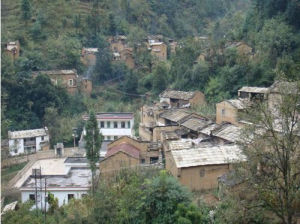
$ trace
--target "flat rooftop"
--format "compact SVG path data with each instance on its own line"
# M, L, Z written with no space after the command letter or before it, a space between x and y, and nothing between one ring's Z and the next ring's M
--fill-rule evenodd
M86 168L72 168L68 174L67 175L57 176L51 176L43 175L42 178L42 184L44 187L44 180L46 177L47 189L56 188L86 188L88 189L91 185L91 180L92 174L90 169ZM30 176L25 182L22 186L22 190L26 190L27 189L29 190L35 188L35 180L33 176Z
M103 120L107 119L107 120L124 119L133 119L134 117L134 113L130 112L113 112L103 113L99 112L101 113L96 113L96 119L99 120ZM83 115L83 120L87 120L89 119L89 115Z
M70 167L66 167L64 163L64 161L67 159L65 158L59 158L55 159L44 159L36 161L22 176L16 183L13 187L20 188L23 184L29 177L32 173L32 169L40 169L41 167L41 171L43 175L67 175L70 169Z

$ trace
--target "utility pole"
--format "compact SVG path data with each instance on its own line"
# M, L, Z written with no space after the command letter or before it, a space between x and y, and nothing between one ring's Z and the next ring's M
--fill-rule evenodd
M46 224L46 213L47 207L46 209L47 201L46 193L47 189L47 184L46 175L45 178L45 187L44 191L45 189L44 198L44 223Z
M36 210L36 214L38 217L37 204L37 177L36 173L37 169L34 169L34 173L35 185L35 200Z

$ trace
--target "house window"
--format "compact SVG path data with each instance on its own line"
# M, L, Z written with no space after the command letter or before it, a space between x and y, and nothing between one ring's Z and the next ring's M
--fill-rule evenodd
M118 137L119 136L114 136L114 140L116 140Z
M44 136L43 137L42 135L41 140L44 141Z
M107 140L111 140L111 137L109 136L107 136Z
M128 128L131 128L131 124L129 120L127 123L128 124Z
M118 122L114 122L114 128L118 128Z
M144 164L145 163L145 159L141 159L141 163Z
M150 157L150 164L153 164L158 162L159 158L157 157Z
M87 194L83 194L81 195L83 198L87 197Z
M221 115L225 115L225 109L222 109L221 113L223 114Z
M104 121L101 121L100 123L100 127L103 128L104 128Z
M121 123L121 128L125 128L125 122L123 120Z
M69 86L73 86L74 82L73 84L73 79L70 79L68 80Z
M69 201L74 198L74 194L68 194L68 201Z
M107 121L107 128L110 128L110 121Z
M30 193L29 198L31 201L35 202L35 195L33 194L31 194Z
M205 169L203 167L200 171L200 177L204 177L205 175Z

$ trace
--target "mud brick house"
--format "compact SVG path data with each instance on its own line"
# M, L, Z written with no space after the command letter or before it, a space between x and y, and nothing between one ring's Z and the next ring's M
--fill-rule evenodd
M20 55L20 45L19 41L12 41L7 43L6 43L5 47L5 51L13 60L17 59Z
M190 91L190 92L171 90L166 90L159 95L160 99L160 102L164 102L170 105L168 106L171 107L176 107L178 108L183 107L187 107L204 105L205 103L205 97L203 93L199 91Z
M161 144L147 141L142 141L130 137L124 136L108 144L107 148L107 152L104 158L100 163L100 171L102 176L107 177L112 177L116 174L123 169L127 169L131 168L135 169L140 167L158 163L162 161Z
M116 35L118 36L109 37L108 39L109 45L110 43L111 51L114 52L120 52L126 48L127 48L127 37L123 35Z
M195 190L197 191L202 190L213 189L218 187L218 178L231 170L233 162L234 163L245 161L247 160L237 145L220 145L220 146L197 148L184 149L174 150L169 151L166 155L166 169L182 184L186 186L191 190Z
M81 57L81 59L80 57L82 63L87 66L92 66L96 65L96 55L98 52L98 48L82 48Z
M244 111L245 109L249 108L251 102L247 99L240 98L238 99L234 99L226 100L216 104L216 122L217 124L221 124L223 122L229 122L236 125L240 125L239 120L239 113Z
M55 85L60 85L65 88L69 94L82 93L90 94L92 91L92 82L91 80L87 78L83 78L79 76L78 77L77 70L73 69L71 70L58 70L38 71L33 73L33 77L35 77L40 74L43 75L47 75Z

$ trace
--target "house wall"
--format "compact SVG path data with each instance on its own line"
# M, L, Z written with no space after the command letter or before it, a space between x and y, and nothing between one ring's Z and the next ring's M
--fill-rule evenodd
M221 124L223 122L229 122L235 125L239 125L238 118L238 110L227 102L225 101L221 102L216 104L216 122L217 124ZM223 114L222 112L223 109Z
M153 139L153 135L151 131L143 125L141 123L139 126L139 134L140 138L144 141L152 141Z
M176 178L178 178L178 175L180 171L180 169L178 169L175 162L173 157L171 153L171 151L165 151L165 166L166 170L167 170Z
M125 136L131 136L131 138L134 134L134 128L133 130L134 124L134 119L128 120L130 119L115 120L101 119L97 119L100 132L104 137L105 140L113 140L115 135L116 136L118 137ZM125 128L121 128L121 122L125 121ZM114 122L117 122L118 124L118 128L114 128ZM104 128L101 128L101 124L102 120L104 123ZM108 128L108 122L110 122L110 128ZM130 122L130 127L128 127L128 122Z
M9 142L9 152L11 156L15 156L20 154L24 154L25 153L24 144L24 139L10 139ZM44 142L49 142L49 136L47 135L45 136L44 137L43 135L44 139L43 141L41 136L35 137L35 145L36 151L40 151L42 150L41 143ZM17 148L17 152L15 152L14 148Z
M100 175L106 177L110 177L118 173L121 169L128 168L134 168L138 166L140 162L140 160L136 158L134 158L120 151L120 152L117 153L100 162L99 166L100 170Z
M83 64L87 66L92 66L96 65L96 55L93 53L87 53L83 52L80 59Z
M120 52L121 60L124 61L127 66L132 69L133 68L135 67L135 62L133 56L131 52L127 50L123 50L125 51Z
M228 172L229 170L229 166L228 164L224 164L222 165L213 165L201 166L182 168L180 173L178 179L180 183L186 186L191 190L195 190L197 191L202 190L213 189L218 187L218 177ZM204 174L204 176L201 176L202 171Z
M159 60L163 61L167 60L167 46L166 44L163 44L159 45L152 45L151 48L151 54L156 56Z
M47 192L50 192L54 195L54 197L58 199L58 203L60 207L61 206L68 203L68 194L74 194L74 198L77 199L83 198L82 197L83 194L88 194L88 191L86 190L77 190L71 189L59 190L48 190L47 188ZM30 194L34 194L35 196L35 190L33 189L28 191L21 191L21 197L22 203L23 203L29 200L29 196ZM42 206L44 209L45 193L43 190L41 193L42 198ZM38 208L41 208L41 202L39 199L38 202ZM47 193L45 194L48 195Z
M9 142L9 152L11 156L19 155L20 154L24 153L24 140L22 139L10 139ZM17 149L16 153L15 150L15 149Z
M205 95L201 92L200 91L196 91L194 97L191 99L189 101L191 105L192 106L196 106L205 105L206 103L205 99Z
M153 140L154 142L161 141L161 132L164 131L173 131L178 129L178 128L177 124L176 126L169 126L155 127L153 130Z
M92 81L87 79L83 79L80 85L80 91L85 94L90 95L92 92Z
M52 82L56 85L61 85L66 88L67 92L71 94L75 94L78 91L77 86L78 86L77 81L77 76L74 72L73 74L59 74L49 75L50 78ZM73 86L69 85L69 80L73 80Z

